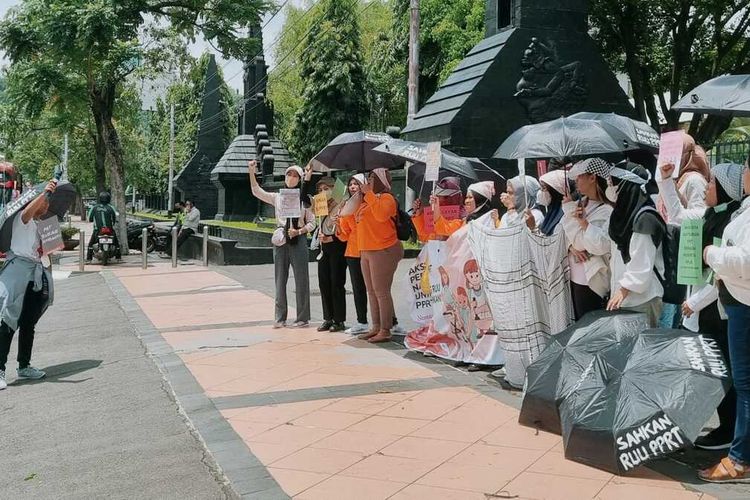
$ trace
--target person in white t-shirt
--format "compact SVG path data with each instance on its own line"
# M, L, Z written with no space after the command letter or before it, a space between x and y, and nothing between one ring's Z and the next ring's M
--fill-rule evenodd
M37 221L48 212L49 204L47 194L55 191L58 182L53 180L48 183L44 192L17 214L13 222L10 249L6 263L0 272L0 314L2 321L0 325L0 390L7 388L5 368L15 330L19 329L18 356L18 379L42 379L46 374L30 365L36 325L50 303L52 296L52 278L43 256L41 241L37 228Z

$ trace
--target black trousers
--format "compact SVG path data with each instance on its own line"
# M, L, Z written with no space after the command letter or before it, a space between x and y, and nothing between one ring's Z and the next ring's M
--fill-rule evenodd
M27 287L24 297L22 311L18 323L19 336L18 345L18 355L17 359L20 369L29 366L32 354L35 331L35 327L43 313L48 299L43 289L37 292L33 291L34 282L30 282ZM15 332L4 322L0 326L0 371L5 371L7 359L9 354L12 341Z
M194 230L189 228L184 228L179 231L177 238L177 249L179 250L180 246L192 235L195 234ZM172 246L172 234L170 231L168 239L167 249L166 253L171 256Z
M728 335L728 322L721 319L718 308L718 303L714 302L700 312L699 321L699 331L713 336L716 340L722 353L727 361L729 361L730 353ZM733 436L734 434L737 406L737 395L734 387L731 387L717 408L720 424L719 428L729 436Z
M93 246L97 241L99 233L99 229L93 229L91 237L88 244L87 260L91 260L93 257ZM113 243L115 247L115 258L120 259L121 257L121 250L116 232L113 231Z
M578 284L571 281L571 288L574 311L576 321L580 320L587 313L598 310L602 310L606 308L606 300L602 298L587 286Z
M357 316L357 322L363 324L367 324L368 303L367 290L361 268L361 263L360 258L347 257L346 260L349 270Z
M347 262L345 255L346 243L336 240L330 243L321 244L322 256L318 263L318 279L322 302L324 320L342 323L346 321L346 293L345 289Z

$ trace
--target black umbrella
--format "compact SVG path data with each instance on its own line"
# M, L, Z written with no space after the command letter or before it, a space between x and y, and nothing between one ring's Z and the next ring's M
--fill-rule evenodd
M615 473L627 472L648 461L685 448L696 438L723 398L730 385L727 365L716 342L708 336L680 330L645 330L636 338L607 347L594 357L574 383L573 391L559 404L566 458Z
M428 144L419 142L396 140L377 146L374 151L394 156L404 162L411 162L408 171L407 185L421 197L428 196L432 189L432 182L424 181L426 167ZM441 165L439 171L439 178L450 177L460 177L464 190L469 184L482 180L504 180L503 176L493 170L477 158L470 158L462 157L446 149L441 149Z
M379 168L395 169L403 167L405 162L399 158L374 150L379 145L392 141L392 137L386 134L363 131L346 133L340 135L334 139L319 153L311 161L314 171L327 172L335 170L358 171L369 171Z
M3 211L0 215L0 251L5 252L9 251L12 235L12 226L15 218L26 206L43 193L47 183L41 183L25 191L14 201L6 205ZM49 208L46 214L40 218L45 219L51 216L63 217L76 197L76 190L74 185L66 181L58 182L57 190L49 196Z
M644 149L658 154L660 142L660 135L650 126L646 123L613 113L580 112L570 116L569 118L600 121L615 128L626 135L630 144L635 146L639 149Z
M682 112L691 113L737 116L750 116L750 75L725 75L717 77L705 82L686 94L683 98L673 105L672 109Z
M543 159L590 156L636 149L635 145L631 144L625 134L611 125L600 121L571 118L560 118L552 121L525 126L515 132L503 142L494 155L495 158L512 159L539 158Z
M519 418L520 424L554 433L561 434L561 429L558 405L574 388L576 382L589 365L592 359L605 348L633 338L649 327L647 318L645 314L622 311L610 312L604 311L597 311L588 314L572 326L560 333L550 337L548 345L536 360L527 368L523 402Z

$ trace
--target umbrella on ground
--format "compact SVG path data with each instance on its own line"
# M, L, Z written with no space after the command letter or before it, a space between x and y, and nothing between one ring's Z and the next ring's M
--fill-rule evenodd
M672 109L682 112L691 113L725 115L732 116L750 116L750 75L723 75L705 82L686 94L683 98L673 105Z
M636 149L629 141L625 134L610 124L601 121L570 118L563 117L552 121L525 126L515 132L505 140L493 157L507 159L542 158L541 159L590 156Z
M14 201L6 205L0 216L0 251L7 252L10 248L10 244L12 236L12 227L15 217L32 201L44 192L47 183L41 183L25 191ZM76 197L76 190L74 185L66 181L58 183L56 191L49 196L49 208L46 214L40 219L46 219L52 216L63 217Z
M520 424L559 434L561 430L558 404L574 390L576 382L590 364L592 359L605 348L633 338L648 328L647 316L643 314L624 311L609 312L605 311L597 311L588 314L572 326L560 333L550 337L548 345L536 360L527 368L523 402L519 418Z
M613 113L580 112L570 116L570 118L574 119L595 120L610 125L626 135L630 144L640 149L644 149L658 154L660 139L660 135L651 126L646 123Z
M408 170L408 186L421 197L429 195L432 190L432 182L424 182L426 167L428 144L424 143L400 140L394 140L376 147L375 151L390 155L404 162L408 161L412 163ZM465 189L469 184L482 180L504 180L503 176L493 170L477 158L470 158L462 157L446 149L441 149L441 164L439 172L439 178L455 176L460 178Z
M334 139L319 153L311 161L314 171L327 172L335 170L358 171L369 171L381 167L389 169L403 168L405 162L397 157L373 150L379 145L392 141L392 137L384 133L378 133L363 131L346 133L340 135Z
M615 473L627 472L646 462L689 446L710 418L729 387L728 369L717 343L711 337L686 331L661 329L644 331L636 338L607 347L592 359L575 382L572 392L559 404L566 458Z

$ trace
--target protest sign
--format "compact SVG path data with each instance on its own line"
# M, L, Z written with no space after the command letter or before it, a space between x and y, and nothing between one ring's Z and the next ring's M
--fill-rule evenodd
M57 216L53 216L41 221L37 225L37 230L40 237L43 255L47 255L53 252L64 248L59 222Z
M703 260L702 256L703 222L701 219L685 219L681 225L680 236L678 262L677 283L683 285L697 285L704 281L702 265Z
M346 183L342 182L340 178L336 178L335 184L333 188L331 197L337 205L343 200L346 194L347 190Z
M537 178L539 178L544 175L548 172L548 164L546 160L537 160L536 164L537 166Z
M278 206L278 213L276 214L277 218L298 218L302 216L301 208L300 189L281 189L278 195L280 200Z
M417 258L415 263L409 270L407 274L407 286L411 293L411 315L413 320L421 325L426 325L432 320L434 313L433 306L441 301L442 284L438 270L442 260L440 256L444 242L430 241L424 247Z
M658 165L661 165L670 163L675 165L675 169L672 177L677 178L680 172L683 146L683 132L679 131L668 132L661 135L659 148Z
M452 205L450 206L440 206L441 218L448 220L452 220L461 219L460 215L461 207L456 205ZM435 225L434 227L435 220L433 211L431 207L425 207L423 212L424 218L424 229L427 234L432 234L435 230Z
M329 215L329 211L328 204L329 199L327 193L323 192L313 197L313 209L315 217L324 217Z
M442 157L441 154L441 142L430 142L427 146L426 170L425 171L424 180L428 182L434 182L439 180L439 171L441 164Z

